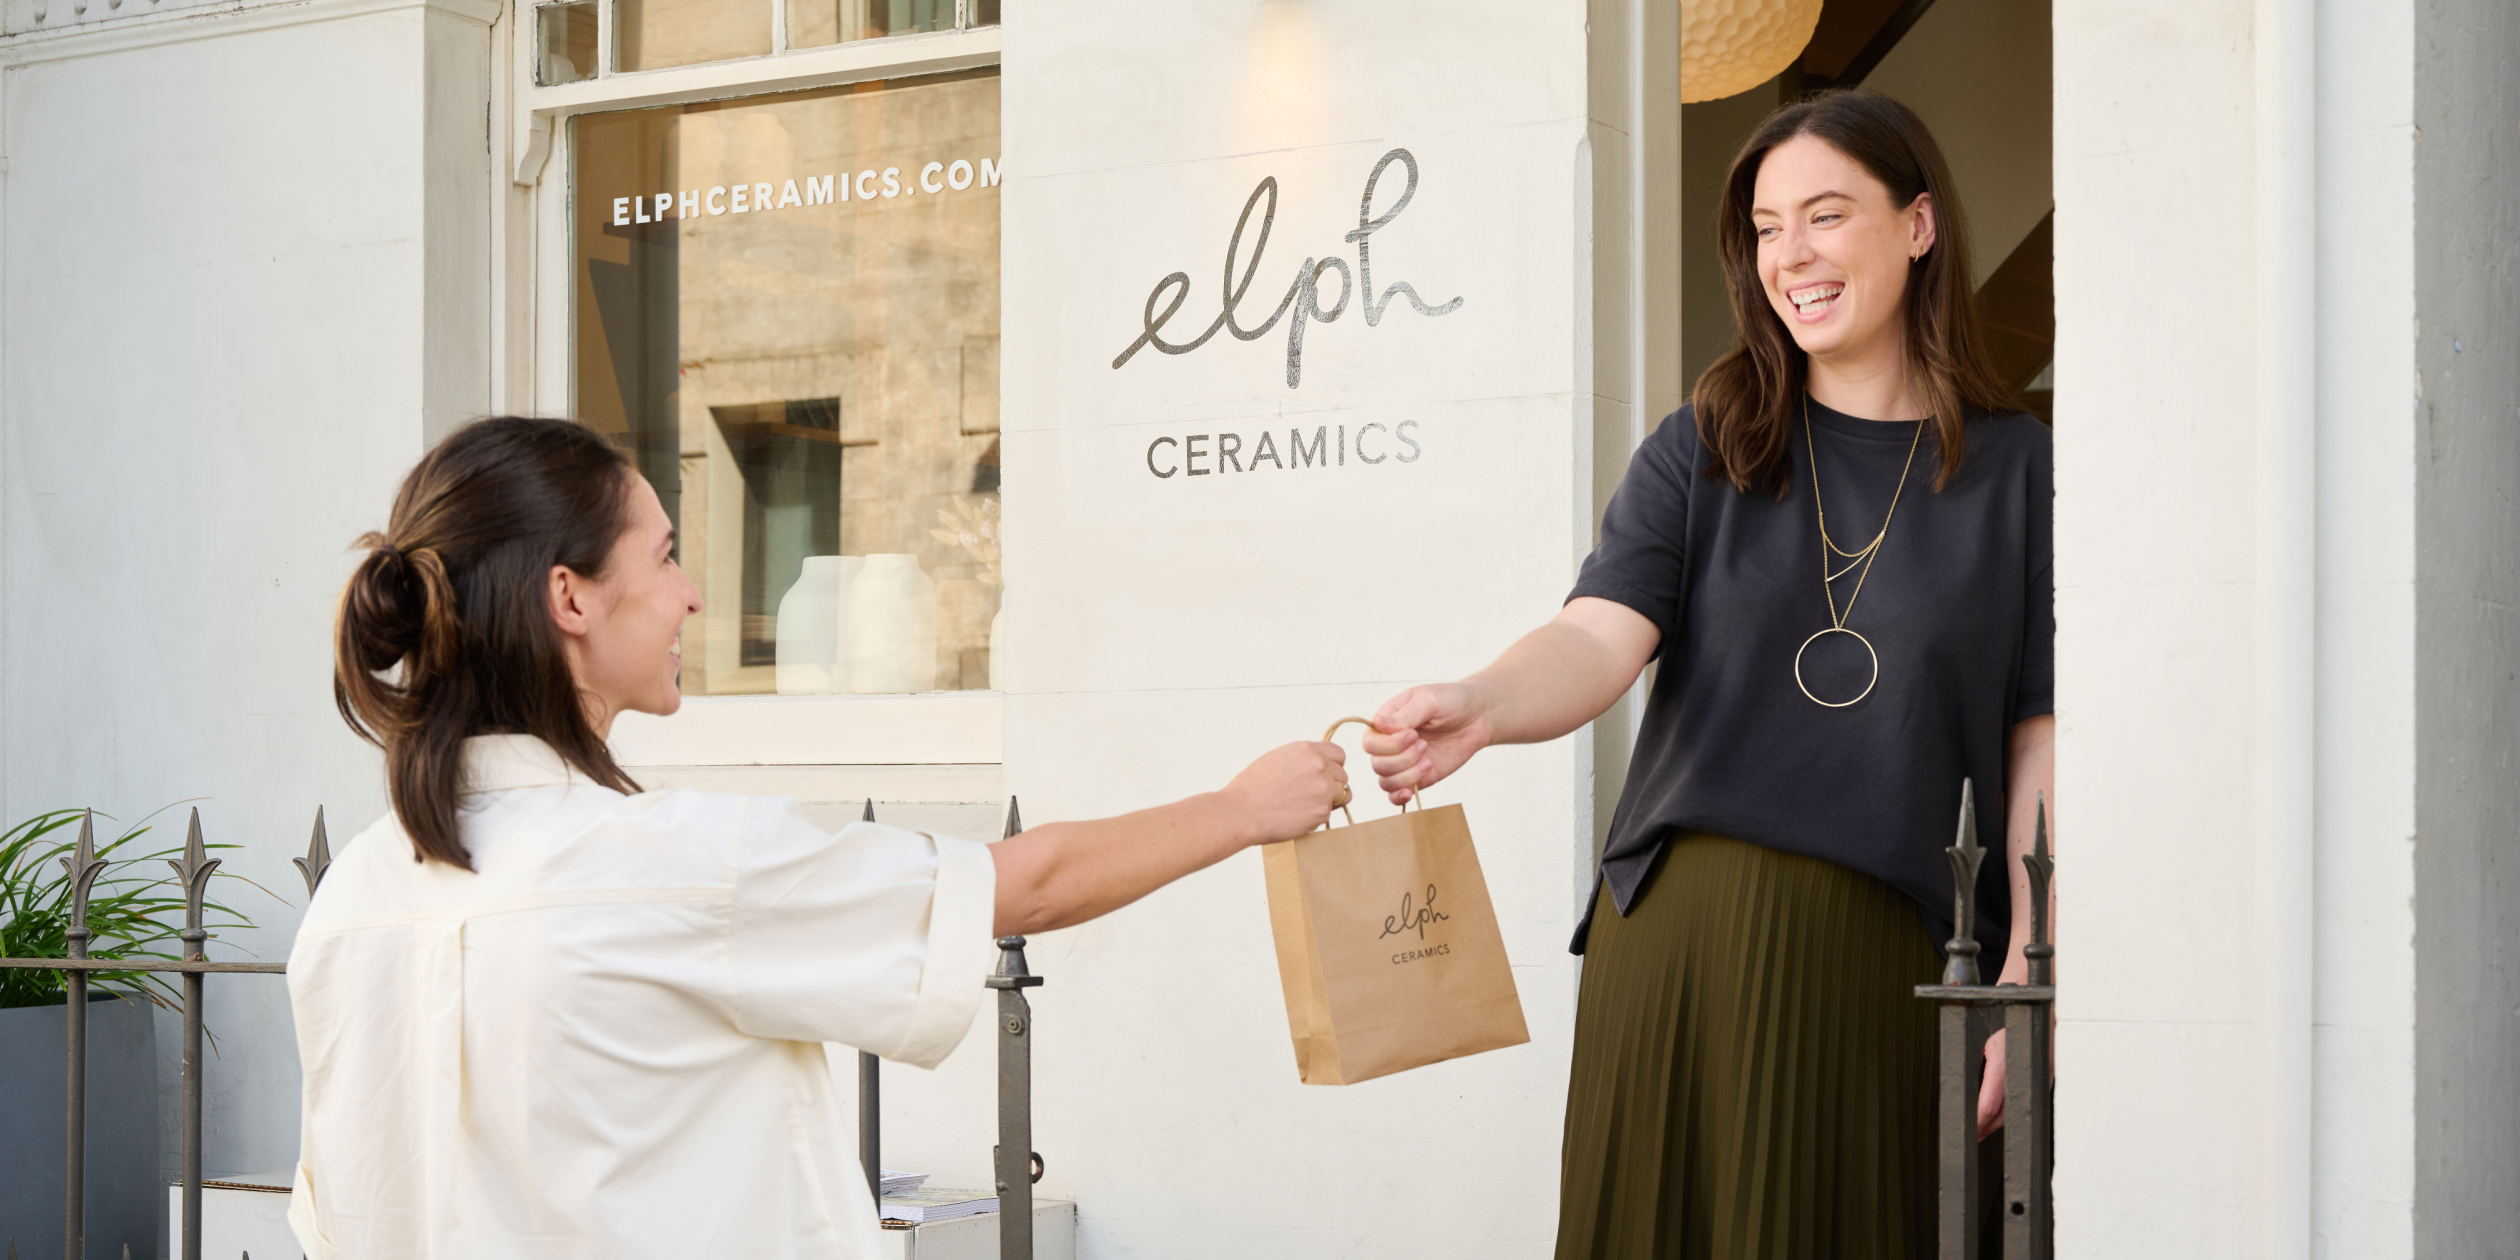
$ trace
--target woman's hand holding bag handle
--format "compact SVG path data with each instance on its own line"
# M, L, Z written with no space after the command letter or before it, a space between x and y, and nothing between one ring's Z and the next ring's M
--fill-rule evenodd
M1461 806L1425 807L1314 833L1263 848L1272 926L1300 1078L1308 1084L1346 1084L1529 1040L1499 928ZM1325 731L1325 740L1350 723L1372 725L1362 718L1343 718Z
M1363 746L1381 786L1395 804L1407 804L1423 789L1449 776L1493 740L1474 686L1466 681L1415 686L1386 702L1369 723Z

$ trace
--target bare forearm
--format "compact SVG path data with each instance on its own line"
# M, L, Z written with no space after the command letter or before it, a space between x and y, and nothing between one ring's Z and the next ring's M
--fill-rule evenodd
M997 869L994 933L1001 935L1037 933L1084 922L1126 905L1169 882L1215 863L1259 839L1223 793L1208 793L1163 806L1106 819L1046 824L991 846Z
M1544 743L1570 733L1605 712L1633 683L1644 661L1632 645L1612 643L1595 630L1565 617L1540 626L1516 642L1491 665L1463 681L1476 692L1487 719L1490 744Z
M2010 738L2005 865L2011 894L2011 945L2000 979L2018 984L2027 980L2027 955L2023 952L2031 938L2032 902L2025 860L2033 851L2039 812L2044 801L2050 855L2056 848L2054 717L2050 715L2031 718L2015 725ZM2047 909L2048 937L2053 942L2056 927L2054 890L2051 885Z

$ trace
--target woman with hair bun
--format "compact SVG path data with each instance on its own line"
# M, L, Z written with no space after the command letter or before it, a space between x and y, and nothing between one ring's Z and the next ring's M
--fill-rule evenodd
M289 984L305 1075L302 1138L290 1223L313 1260L873 1257L882 1250L875 1215L820 1044L835 1041L932 1068L973 1024L998 937L1087 922L1249 845L1289 839L1319 827L1348 791L1335 744L1293 743L1261 757L1222 790L1108 820L1046 824L992 846L867 823L826 832L787 798L639 790L605 746L616 715L676 711L679 627L701 601L675 560L674 532L654 492L606 440L573 422L508 418L480 421L447 438L411 471L343 594L336 629L335 697L351 729L382 748L392 811L346 846L311 903L291 958Z
M2026 853L2040 798L2054 799L2050 436L1990 371L1973 302L1964 215L1939 149L1915 114L1879 94L1836 91L1783 107L1758 126L1731 163L1715 222L1739 340L1637 451L1563 611L1470 679L1410 689L1385 704L1365 748L1395 803L1440 780L1486 745L1557 739L1603 713L1661 658L1575 950L1584 955L1565 1125L1557 1257L1731 1259L1924 1257L1934 1249L1934 1010L1912 988L1939 979L1952 890L1943 851L1970 779L1980 828L2000 857L1982 866L1974 934L2007 983L2026 979ZM1996 1038L1978 1111L1981 1135L2001 1122L2003 1040Z

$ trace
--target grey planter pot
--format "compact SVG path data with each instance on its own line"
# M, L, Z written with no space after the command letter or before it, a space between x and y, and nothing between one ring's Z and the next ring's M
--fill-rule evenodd
M155 1034L151 1008L144 1003L91 996L88 1013L88 1079L85 1197L86 1255L94 1260L119 1260L127 1243L132 1260L155 1260L164 1193L158 1186L159 1162ZM64 1254L67 1050L66 1006L0 1009L0 1256L12 1241L23 1260L44 1260Z

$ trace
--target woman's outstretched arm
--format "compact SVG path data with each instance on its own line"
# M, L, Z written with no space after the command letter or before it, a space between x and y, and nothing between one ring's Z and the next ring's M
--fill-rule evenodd
M1224 789L1169 804L1101 820L1045 824L990 846L996 867L995 935L1030 934L1090 921L1248 846L1295 838L1321 826L1347 789L1343 750L1331 742L1303 742L1280 747L1251 764Z
M1570 601L1555 618L1518 640L1489 667L1459 682L1414 687L1389 700L1374 717L1375 732L1363 741L1380 784L1395 804L1407 802L1418 789L1441 781L1487 745L1544 742L1568 734L1606 711L1634 682L1659 644L1659 630L1647 617L1616 601L1584 596Z

